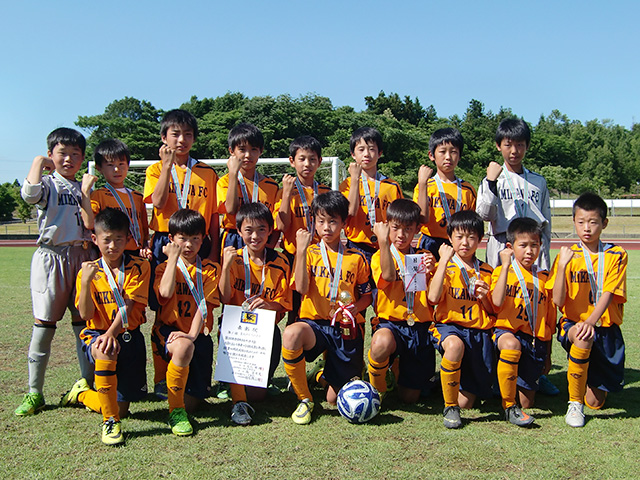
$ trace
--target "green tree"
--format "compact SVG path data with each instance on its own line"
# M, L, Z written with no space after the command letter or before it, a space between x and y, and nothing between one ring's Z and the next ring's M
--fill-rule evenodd
M0 185L0 220L9 220L13 218L13 213L17 205L17 203L13 192L14 188L12 184L8 182Z

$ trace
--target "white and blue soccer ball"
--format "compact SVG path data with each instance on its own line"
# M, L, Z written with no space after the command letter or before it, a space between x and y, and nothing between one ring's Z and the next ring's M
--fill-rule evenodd
M340 390L337 397L337 405L339 413L349 421L349 422L359 424L367 422L376 416L380 410L381 402L380 396L378 392L370 383L360 380L353 380L344 385Z

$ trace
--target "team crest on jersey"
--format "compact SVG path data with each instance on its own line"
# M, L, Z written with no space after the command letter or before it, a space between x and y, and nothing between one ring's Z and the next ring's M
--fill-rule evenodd
M254 312L250 312L244 311L242 313L241 319L241 323L252 324L254 325L257 324L258 316L258 314Z

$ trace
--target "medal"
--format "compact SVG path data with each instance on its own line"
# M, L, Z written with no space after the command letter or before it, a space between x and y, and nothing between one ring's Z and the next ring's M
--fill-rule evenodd
M130 216L127 208L114 187L108 183L106 183L105 187L112 195L118 204L121 211L126 214L130 221L130 231L134 240L139 248L142 247L140 231L137 212L131 191L131 190L125 187L125 190L128 196L131 207L132 216Z
M376 171L375 180L375 186L374 195L372 199L371 194L369 187L368 180L363 172L361 175L361 180L362 184L371 228L375 225L376 221L376 217L375 202L379 195L380 185L381 177L380 179L380 174ZM370 238L373 243L377 242L377 238L374 234Z
M244 177L239 170L237 176L239 182L244 203L250 203L259 201L259 178L257 170L254 173L252 197L249 197Z
M125 270L124 256L123 255L121 265L117 277L117 283L103 256L99 261L103 269L117 306L121 317L122 327L124 331L122 338L126 343L132 338L128 330L128 317L125 302L122 295L122 291L124 290ZM125 337L126 333L128 336L128 341Z
M314 222L314 218L311 214L311 210L306 198L305 189L300 181L297 176L295 180L295 185L299 195L301 202L306 221L306 225L307 229L310 233L314 234L315 227ZM314 180L313 183L314 198L318 196L318 182Z
M179 210L180 209L188 208L188 197L190 186L190 180L193 166L195 165L196 161L190 157L187 162L184 183L181 189L177 173L176 164L172 165L171 174Z
M376 235L371 235L370 240L374 243L378 242L376 241L378 240Z
M177 265L197 305L197 307L201 314L203 324L206 326L208 312L204 293L202 269L202 263L200 257L196 255L196 285L193 281L186 265L181 257L178 258Z
M263 261L261 282L259 289L255 295L251 295L251 271L250 260L247 247L245 246L242 251L244 265L245 277L244 290L245 300L242 305L243 310L250 311L250 305L253 300L260 297L264 289L266 270L266 249L265 249L262 261Z
M438 174L433 177L435 180L441 201L442 206L445 216L447 223L450 221L451 213L446 196L442 182ZM455 210L456 213L460 211L462 207L462 190L460 178L456 177L457 193L456 207Z
M335 302L334 302L330 304L329 316L332 318L335 316L336 310Z
M531 331L535 341L537 326L538 307L539 297L539 280L537 274L537 270L534 264L531 274L533 286L533 297L532 299L527 288L527 285L520 267L515 258L511 258L511 264L516 275L519 283L521 295L524 301L526 314Z
M516 212L518 217L526 217L528 198L528 188L527 169L523 167L524 187L524 195L520 189L515 187L512 179L511 174L503 164L503 173L507 181L508 185L513 201ZM516 172L515 175L519 175Z
M403 314L408 326L414 326L416 318L413 312L415 299L415 292L407 289L408 285L404 280L407 275L406 267L400 254L395 245L391 244L390 249L395 261L401 277L403 280L402 282L405 295L407 311Z
M408 326L414 326L416 322L416 317L412 311L407 311L406 315L405 316L406 322Z
M342 263L344 252L344 248L341 242L339 243L337 256L336 267L333 273L331 271L331 263L328 255L327 248L323 239L319 244L321 252L322 262L327 271L330 280L329 287L329 293L328 295L330 303L330 317L334 319L336 312L336 302L338 299L338 290L340 282Z
M242 310L245 311L250 311L250 305L249 301L245 300L242 305Z
M203 332L205 336L209 336L210 334L210 332L209 328L205 325Z
M469 278L468 287L469 294L471 297L475 297L476 283L477 278L475 277L471 277Z
M132 338L132 337L129 331L127 330L125 330L122 335L122 340L126 343L130 342Z

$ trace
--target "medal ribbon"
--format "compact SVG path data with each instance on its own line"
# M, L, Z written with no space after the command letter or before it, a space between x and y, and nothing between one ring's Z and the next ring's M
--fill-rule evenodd
M528 199L528 190L527 169L523 167L524 185L524 198L521 194L520 190L515 188L511 174L503 164L503 172L507 180L508 186L512 196L517 213L518 217L525 217L526 215ZM518 204L518 200L522 201L522 205Z
M594 306L596 305L603 291L604 271L604 248L603 243L599 241L598 248L598 269L597 278L596 278L593 265L590 254L581 242L581 246L591 286L592 297Z
M189 157L186 168L184 183L183 187L181 188L177 173L177 170L175 164L172 167L171 174L172 172L172 179L177 200L179 208L182 209L186 208L187 204L188 195L190 187L190 180L193 164L194 166L196 162L193 158Z
M111 192L113 196L116 200L118 204L120 209L126 214L130 221L130 230L133 237L138 247L142 247L140 235L140 230L138 222L137 212L135 206L131 190L125 187L126 192L128 195L131 207L132 215L130 217L127 209L115 188L107 182L105 187Z
M437 173L434 177L437 186L441 201L442 206L447 222L451 221L450 220L451 214L447 199L442 182L438 174ZM456 213L461 210L462 206L462 191L460 178L456 177L457 193L457 198L455 211Z
M266 273L266 248L264 253L263 260L262 274L261 283L258 291L255 296L251 296L251 274L250 261L246 245L242 250L244 264L245 276L245 281L244 294L247 301L249 302L256 298L260 297L264 289Z
M315 227L315 222L311 215L310 208L307 201L304 187L298 178L296 177L295 181L295 185L301 200L302 205L306 220L307 230L313 235ZM314 180L313 182L314 198L318 196L318 183Z
M80 215L80 219L82 218L81 200L82 194L81 188L77 185L75 185L56 171L52 175L60 181L66 187L70 194L76 198L77 204L78 214ZM85 230L84 223L81 219L80 223L83 233ZM76 191L80 191L77 194Z
M526 312L533 337L535 340L538 309L539 287L539 280L537 276L537 269L535 264L532 269L533 289L533 303L531 300L524 277L519 265L513 257L511 260L511 264L518 279L523 299L525 303Z
M327 248L323 240L319 244L324 265L328 272L330 280L330 289L329 296L331 305L335 305L337 299L342 267L342 263L344 252L344 247L340 241L337 257L336 267L333 275L331 272L331 264L328 255Z
M240 171L239 171L237 175L239 184L240 184L241 192L243 197L244 203L252 203L253 201L258 202L259 196L259 179L257 169L254 173L252 198L249 198L247 189L244 177Z
M453 263L458 267L461 272L464 282L468 289L470 288L470 278L468 274L467 270L464 264L456 253L452 258ZM480 268L478 259L474 257L474 271L477 277L479 274Z
M202 315L202 321L206 326L207 316L207 307L204 294L202 268L202 261L198 255L196 258L196 277L197 287L194 283L186 265L181 257L178 258L177 266L180 270L199 309Z
M371 228L375 225L376 221L376 217L375 202L379 195L380 185L380 174L376 171L375 180L375 190L373 199L371 196L368 181L364 174L365 173L361 173L361 179L363 187Z
M125 302L123 298L122 293L124 286L125 275L124 272L125 268L124 257L123 255L121 267L120 266L117 278L117 284L109 267L102 257L99 262L104 271L118 308L119 313L121 314L121 319L123 328L126 332L128 329L128 319Z
M391 252L395 260L402 279L403 287L405 293L407 308L409 314L414 314L414 306L415 292L412 291L408 292L406 288L408 286L405 282L406 272L406 268L403 260L400 254L395 245L391 244L390 247Z

